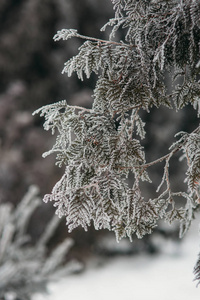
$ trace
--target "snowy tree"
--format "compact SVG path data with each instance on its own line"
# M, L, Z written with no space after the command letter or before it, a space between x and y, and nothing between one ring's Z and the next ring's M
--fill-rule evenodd
M178 111L191 104L197 112L197 119L200 114L200 2L193 0L160 0L111 0L116 15L103 26L102 31L109 29L110 34L107 40L81 35L74 29L63 29L54 36L55 41L77 38L85 40L79 49L78 54L66 62L63 71L70 76L75 72L80 80L90 77L93 71L97 76L97 80L93 95L93 105L91 109L68 105L66 100L42 107L35 112L45 117L44 129L57 134L56 143L50 151L44 153L44 157L57 152L57 166L65 165L65 171L62 177L55 185L51 194L45 195L44 202L53 201L58 217L65 216L69 232L81 225L86 231L92 222L97 230L102 228L114 231L118 241L127 235L131 241L134 234L139 238L151 233L161 219L171 223L177 219L180 223L180 238L186 233L199 207L200 201L199 187L200 179L200 128L198 127L191 132L179 132L175 135L176 140L171 146L167 154L150 162L145 161L145 148L141 145L146 133L142 111L150 113L154 107L158 109L162 106ZM157 197L148 199L144 197L142 189L143 182L153 183L149 175L149 169L153 166L164 161L164 170L160 177L160 183L157 187ZM187 164L183 191L172 188L169 168L173 156L180 157L180 163ZM199 282L200 269L198 264L195 269L196 278Z

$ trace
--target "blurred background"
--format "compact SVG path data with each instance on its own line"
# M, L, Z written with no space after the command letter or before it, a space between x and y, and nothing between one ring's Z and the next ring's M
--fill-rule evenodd
M95 82L95 78L81 82L75 75L69 78L61 73L65 61L77 53L82 41L74 39L70 42L63 42L55 43L52 38L57 31L63 28L76 28L81 33L91 36L102 37L102 33L99 30L108 19L113 15L111 3L107 0L98 1L86 0L1 0L0 5L0 125L0 203L11 202L16 206L27 191L30 185L36 184L39 188L41 197L46 193L50 192L54 185L63 174L63 170L55 166L55 157L51 156L45 159L41 158L42 153L51 148L55 141L50 132L44 132L42 125L44 120L39 117L32 117L32 112L39 107L64 99L73 104L91 107L91 95ZM29 226L29 231L36 241L43 230L48 220L54 212L52 205L44 204L34 212L34 217ZM75 234L78 243L88 246L91 235L78 230ZM62 228L56 236L66 235L67 228Z
M63 170L55 166L55 159L53 155L43 159L41 154L51 148L55 141L55 137L43 130L43 119L37 116L33 117L32 112L41 106L65 99L71 104L91 107L92 103L91 96L97 78L93 75L82 83L74 74L71 78L61 74L64 62L77 53L77 49L83 41L74 38L67 41L54 42L53 37L55 33L63 28L72 28L85 35L107 39L109 34L100 32L100 28L114 15L111 0L0 0L0 6L0 204L10 202L16 207L31 185L39 186L41 200L45 193L50 193L54 185L63 174ZM136 240L132 244L124 242L120 245L116 245L114 235L106 231L96 232L92 227L87 233L82 229L77 229L69 235L63 219L50 244L50 248L69 236L73 238L74 245L68 259L72 257L84 262L96 255L108 256L134 254L143 251L153 254L159 252L159 247L149 236L140 241ZM174 140L174 134L182 130L191 132L197 125L196 114L192 107L187 107L178 113L164 108L152 110L151 114L142 113L146 123L147 136L143 144L147 152L147 162L155 159L167 153L169 147ZM53 203L43 204L36 209L28 225L28 231L35 243L54 213ZM149 198L154 197L156 186L161 181L163 164L151 169L151 177L155 183L144 187L144 195ZM176 158L172 163L171 176L175 190L182 189L185 166L179 165ZM176 240L178 236L177 226L172 229L158 229L156 233Z

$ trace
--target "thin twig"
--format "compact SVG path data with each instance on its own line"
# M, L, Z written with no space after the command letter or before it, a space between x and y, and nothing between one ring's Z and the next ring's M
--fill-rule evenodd
M141 165L135 165L130 167L118 166L116 166L122 169L127 169L138 168L142 168L143 170L143 171L148 168L152 166L165 160L168 160L170 158L176 153L181 150L181 149L187 141L187 138L183 143L179 145L170 152L167 154L151 162ZM200 131L200 127L197 127L194 131L189 134L192 134L198 132L199 129Z
M129 139L132 139L134 127L135 120L137 115L138 115L138 112L140 108L140 105L136 110L134 117L132 121L131 128L130 126L129 133Z
M88 109L80 106L72 106L74 105L68 107L74 108L80 110L82 110L90 112L92 111L92 109Z
M117 45L131 47L135 47L134 45L130 45L125 43L121 43L112 41L105 40L92 37L82 35L78 34L75 36L83 39L90 40L102 43Z
M129 107L124 111L123 111L124 112L122 113L127 112L130 110L137 109L142 107L141 104L136 105L131 107ZM112 117L113 119L115 115L121 113L122 111L120 110L117 111L116 109L115 111L113 111Z

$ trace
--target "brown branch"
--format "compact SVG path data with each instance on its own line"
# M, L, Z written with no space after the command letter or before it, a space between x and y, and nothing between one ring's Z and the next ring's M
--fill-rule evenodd
M142 168L143 170L142 172L146 169L152 166L165 160L167 160L171 158L174 154L181 150L181 149L187 141L187 138L183 143L174 148L172 151L165 155L151 162L141 165L137 165L129 167L117 166L118 167L122 169L127 169L138 168ZM199 129L200 131L200 126L198 127L197 127L194 131L189 134L192 134L198 132Z
M140 107L141 109L142 105L140 104L127 108L125 111L123 111L124 112L122 113L127 112L130 110L134 109L138 109L138 111ZM121 112L123 112L120 110L117 111L116 109L115 111L113 111L112 117L113 119L115 115Z
M164 161L162 160L167 160L168 158L176 153L181 150L181 149L187 141L187 138L183 143L179 145L170 152L162 157L151 162L146 164L142 165L142 167L147 168L158 163ZM199 129L200 131L200 127L197 127L194 131L189 134L192 134L198 132Z
M74 108L80 110L82 110L90 112L92 111L92 109L88 109L80 106L75 106L71 105L68 107Z
M105 40L92 37L82 35L78 34L75 36L83 39L90 40L102 43L117 45L131 47L136 47L136 46L131 44L131 45L125 43L121 43L112 41Z

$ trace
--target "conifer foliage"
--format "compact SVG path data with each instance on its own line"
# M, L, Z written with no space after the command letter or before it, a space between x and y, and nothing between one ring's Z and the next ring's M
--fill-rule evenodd
M109 27L111 32L107 41L81 35L74 29L63 29L54 36L55 41L79 38L85 40L79 50L78 54L66 62L63 71L70 76L75 72L80 80L90 76L93 71L97 76L97 80L93 95L93 105L91 109L77 106L69 106L65 100L41 108L35 111L45 118L44 128L58 134L56 142L52 149L44 154L44 156L57 152L57 165L65 165L65 172L63 176L53 189L51 194L45 195L44 201L54 201L54 206L59 217L65 216L69 231L80 225L86 230L93 223L96 229L106 228L115 232L117 240L127 236L131 239L134 233L139 238L151 233L158 220L163 219L171 222L175 220L180 220L180 237L188 230L200 202L199 191L200 169L200 127L196 128L192 133L181 132L176 135L177 140L170 148L168 154L151 162L145 162L145 150L141 145L141 140L145 138L145 123L141 116L141 111L151 112L152 107L158 108L163 105L171 109L179 110L190 103L197 111L197 118L200 114L200 2L195 0L160 0L112 0L115 16L100 30L104 31ZM170 161L175 153L182 153L182 158L187 164L187 171L185 175L185 183L188 187L183 191L173 191L171 187L169 169ZM153 199L144 199L141 188L141 181L152 182L147 172L150 167L161 162L165 162L163 176L157 190L157 197ZM166 75L171 78L171 86L170 91L166 84ZM183 199L181 207L176 204L177 199ZM131 187L128 183L129 178L134 178ZM117 39L124 34L123 40Z

